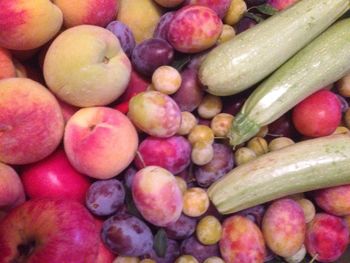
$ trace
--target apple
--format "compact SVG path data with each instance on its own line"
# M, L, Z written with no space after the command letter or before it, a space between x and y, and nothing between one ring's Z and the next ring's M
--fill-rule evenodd
M25 195L22 183L20 178L17 173L13 168L6 164L0 163L0 210L6 211L24 202L25 200Z
M30 165L25 166L20 173L24 188L29 198L62 198L75 200L85 205L85 196L88 189L91 184L90 178L76 171L70 163L63 149L61 147L45 159Z
M48 86L53 93L62 100L72 105L80 107L101 106L111 103L115 100L123 93L127 86L130 78L131 66L129 59L123 51L118 39L113 33L106 29L97 26L87 25L80 25L64 31L52 42L46 54L44 61L44 77Z
M106 107L87 107L79 110L69 119L65 127L64 142L65 151L70 162L76 170L91 177L99 179L108 179L117 175L125 169L133 160L136 154L138 143L138 136L135 128L127 117L117 110Z
M60 263L64 262L85 263L95 263L98 251L99 232L93 217L84 206L77 202L63 199L35 199L26 202L20 206L12 210L0 223L0 263L18 262L35 263Z

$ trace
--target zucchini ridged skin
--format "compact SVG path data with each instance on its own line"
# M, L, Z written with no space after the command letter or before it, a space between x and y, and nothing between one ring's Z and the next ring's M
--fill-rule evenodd
M279 150L262 155L256 159L235 168L223 177L210 186L208 190L209 197L220 213L225 214L229 214L289 195L323 188L341 185L350 183L350 135L334 135L303 141Z
M238 93L248 88L262 80L279 67L293 55L326 29L350 8L350 4L349 0L301 0L289 8L273 16L252 28L238 35L231 40L220 45L209 52L200 67L199 72L199 78L202 84L207 87L207 92L219 96L226 96Z
M260 85L250 95L237 115L228 135L230 142L233 146L238 145L252 138L259 130L263 126L270 124L292 108L301 101L313 93L334 82L350 72L350 18L339 21L333 25L284 64Z

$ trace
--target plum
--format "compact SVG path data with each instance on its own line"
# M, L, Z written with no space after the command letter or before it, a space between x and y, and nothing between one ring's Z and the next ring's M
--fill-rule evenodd
M219 243L221 254L225 262L246 263L263 263L265 258L266 251L263 236L260 230L257 225L247 218L243 216L239 215L234 215L225 219L223 223L222 237Z
M141 130L145 132L150 135L163 138L173 136L177 132L180 127L181 123L181 112L178 106L174 100L167 95L157 91L146 91L138 94L131 99L129 103L129 107L128 116L134 124L136 126Z
M136 207L147 221L157 226L165 226L179 219L183 206L182 193L177 184L175 177L167 170L158 166L148 166L136 172L132 184L132 194Z
M222 21L214 11L208 7L196 5L187 5L176 11L174 17L170 23L168 31L168 40L173 47L178 51L185 53L196 53L207 49L214 46L221 33L223 25Z
M308 253L317 260L321 262L335 262L345 251L349 241L349 231L345 221L341 218L329 214L323 213L317 213L312 221L308 225L306 233L305 245Z
M341 186L337 186L318 190L314 192L314 198L318 206L328 213L339 216L343 216L350 215L350 185L343 185Z
M182 136L175 135L167 138L148 137L140 143L138 150L139 154L136 158L135 163L136 167L140 169L144 167L144 166L155 165L162 167L170 171L171 173L176 174L180 173L188 167L190 163L191 147L190 143Z
M291 199L285 198L274 201L270 206L269 206L264 215L262 223L262 230L265 241L269 248L276 254L283 257L289 257L295 254L302 246L305 238L306 226L305 218L303 210L297 202Z

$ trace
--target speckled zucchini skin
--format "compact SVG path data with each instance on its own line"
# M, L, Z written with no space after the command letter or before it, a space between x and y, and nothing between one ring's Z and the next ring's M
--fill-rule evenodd
M209 197L220 213L227 214L235 212L282 197L292 194L318 189L350 183L350 135L333 135L329 136L303 141L279 150L271 152L261 156L256 159L235 168L223 177L210 186L208 193Z
M250 87L262 80L275 70L299 50L327 28L349 9L350 5L350 0L302 0L291 7L273 16L254 27L238 35L231 40L220 45L212 50L207 56L203 62L199 70L199 77L202 83L207 86L207 91L215 95L224 96L235 94Z

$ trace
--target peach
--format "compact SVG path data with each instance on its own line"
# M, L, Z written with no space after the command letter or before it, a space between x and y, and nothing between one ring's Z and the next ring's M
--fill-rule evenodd
M1 67L0 74L0 79L8 78L16 76L15 67L13 62L11 53L6 49L1 47L0 48L0 69Z
M350 215L350 185L343 185L339 186L327 188L316 191L314 197L317 204L321 208L328 213L339 216L343 216Z
M12 0L10 1L0 1L0 46L10 49L19 50L25 50L37 48L43 45L56 35L56 34L60 29L63 22L63 18L61 10L49 0Z
M307 229L305 242L306 248L308 253L318 261L323 262L336 262L345 251L348 245L349 239L349 230L344 220L343 219L329 214L323 213L318 213L312 221L308 225Z
M54 96L42 85L32 80L24 78L9 78L0 81L0 161L10 164L26 164L38 161L46 157L54 151L60 143L63 136L64 124L62 113L58 103Z
M302 208L297 202L291 199L284 198L273 202L268 208L263 218L262 225L262 230L264 238L268 247L276 254L283 257L290 257L297 253L304 243L306 228L305 216Z
M69 0L52 0L52 2L60 8L63 14L64 26L67 28L79 25L86 24L95 25L99 26L104 27L110 22L115 19L118 9L118 0L77 0L73 1Z
M220 35L222 30L223 24L221 20L213 10L205 6L193 5L189 5L178 10L175 14L173 19L170 23L168 31L168 40L173 47L177 50L184 53L196 53L207 49L214 46Z
M232 263L232 262L239 263L249 263L251 262L260 263L264 262L265 254L265 245L264 241L263 236L258 226L249 219L243 216L238 215L234 215L226 219L223 224L222 236L219 245L222 256L225 262Z
M117 16L117 20L127 25L132 31L134 35L136 43L139 43L147 39L151 38L158 23L162 14L162 9L156 4L154 0L119 0L119 8Z
M111 108L103 107L89 107L78 110L68 121L66 125L64 137L64 146L68 159L76 170L91 177L102 179L108 179L117 175L131 163L135 156L138 144L138 137L135 128L126 116L120 112Z
M0 210L7 210L20 203L25 201L24 198L24 189L20 178L15 170L11 167L5 164L0 163L0 176L1 174L0 181Z
M167 170L158 166L148 166L136 172L132 184L132 195L136 206L144 218L149 222L157 226L164 226L176 222L179 218L181 214L183 203L181 191L178 186L175 177Z
M44 62L44 74L45 80L48 86L55 95L64 101L75 106L81 107L100 106L106 105L117 99L125 90L129 82L131 70L131 64L128 58L123 51L117 38L114 34L106 29L97 26L87 25L83 25L74 27L62 32L51 44L46 54Z

